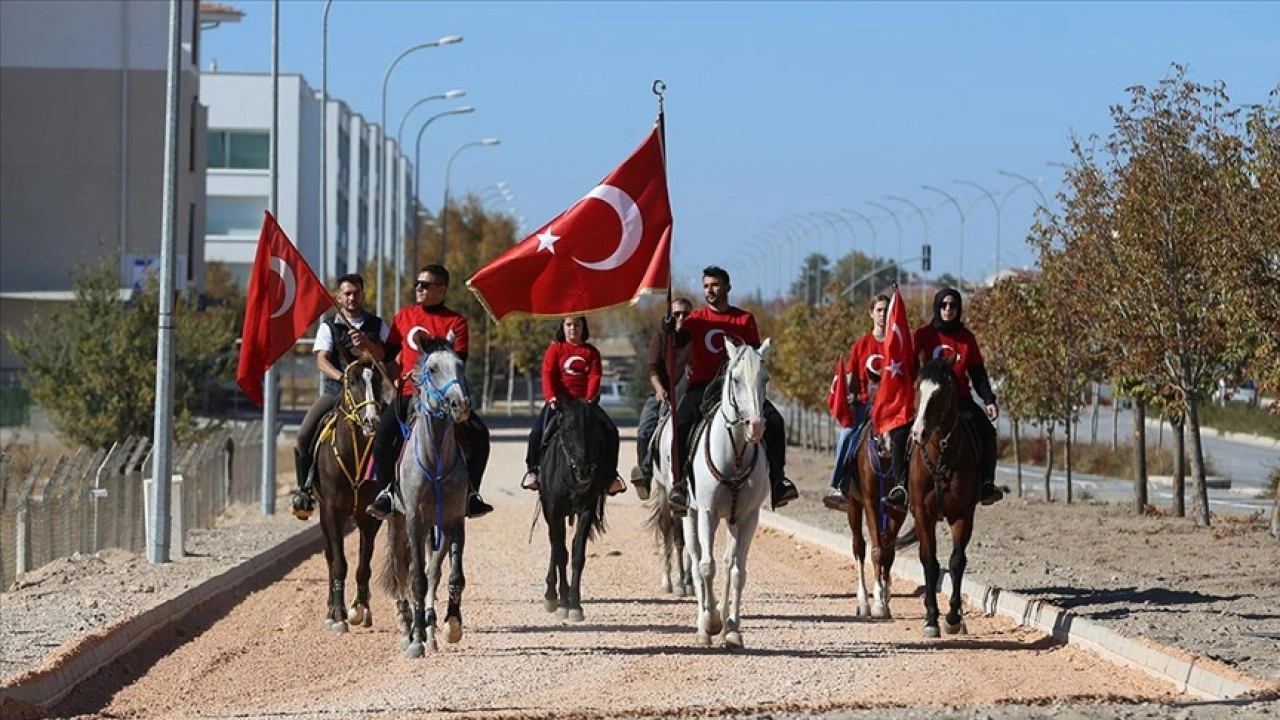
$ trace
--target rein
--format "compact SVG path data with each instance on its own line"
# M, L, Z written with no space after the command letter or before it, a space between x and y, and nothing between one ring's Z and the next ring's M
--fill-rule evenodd
M944 515L944 487L954 469L952 465L956 458L953 452L949 458L950 440L959 426L960 416L959 408L952 410L954 417L949 430L941 438L937 437L939 430L935 428L926 434L926 439L921 445L919 455L933 481L935 500L938 518ZM914 442L909 438L907 452L908 463ZM936 449L935 460L930 458L928 447L932 446Z
M751 444L743 437L740 447L736 431L737 427L749 425L749 418L745 418L733 392L731 377L732 368L728 368L725 374L723 397L717 414L723 417L733 453L732 467L736 472L728 473L716 467L711 452L711 441L712 427L708 426L703 432L705 462L713 477L719 482L728 486L731 492L731 504L729 514L729 522L734 524L738 497L741 489L751 475L758 464L760 453L759 444L756 444L749 463L744 463L746 451ZM735 416L731 418L725 411L726 405L733 409Z
M443 480L457 469L459 461L466 470L467 464L461 448L457 449L455 462L446 468L444 464L444 448L447 437L456 437L457 423L444 407L445 393L453 387L460 384L457 378L452 379L442 387L437 387L428 374L424 384L418 384L419 393L417 406L420 419L424 424L424 432L412 433L414 444L413 456L416 463L432 487L435 513L435 521L432 525L432 551L438 550L443 540ZM422 434L427 434L429 447L434 460L434 474L424 460L422 449ZM443 423L440 433L432 432L435 422ZM422 399L421 394L426 394L427 400Z
M361 409L371 405L381 411L377 397L369 398L358 402L351 390L348 374L353 367L363 367L354 362L344 368L342 376L342 398L335 409L337 412L329 423L328 432L322 432L322 441L325 435L331 436L338 431L336 427L338 419L346 421L350 428L351 440L356 457L354 467L348 468L336 443L330 443L336 461L353 491L353 514L358 511L358 488L364 481L361 471L371 459L374 437L363 430L359 413Z

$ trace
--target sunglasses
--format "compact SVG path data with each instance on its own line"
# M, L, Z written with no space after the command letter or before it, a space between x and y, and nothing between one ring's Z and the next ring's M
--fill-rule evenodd
M415 289L424 291L434 286L439 287L444 287L446 283L422 281L420 280L415 282Z
M940 304L940 308L957 308L958 306L955 302L944 302Z
M676 311L671 314L675 317L686 317L689 315L689 311Z

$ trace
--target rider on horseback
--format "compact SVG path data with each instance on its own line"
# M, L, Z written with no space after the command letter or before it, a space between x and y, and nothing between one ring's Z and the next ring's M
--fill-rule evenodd
M443 265L433 264L424 267L419 271L414 289L417 302L402 309L396 314L387 344L398 348L398 363L403 381L401 394L386 407L380 419L373 450L380 492L375 501L365 509L371 515L385 519L393 510L392 496L396 478L396 466L405 436L402 423L407 425L414 389L410 373L417 366L420 343L432 338L449 340L465 365L469 346L469 327L464 316L446 307L444 302L449 282L449 272ZM489 431L474 409L469 414L468 421L458 426L466 440L471 493L468 500L467 517L479 517L494 510L478 493L490 453Z
M920 366L935 358L948 358L956 377L956 386L960 396L962 418L971 419L982 440L982 474L981 503L989 506L1003 498L1003 494L994 484L996 461L996 431L993 423L998 416L997 401L985 369L984 360L976 338L962 321L962 297L955 288L944 288L935 294L933 319L915 331L914 342ZM905 472L900 472L895 486L885 498L886 502L900 508L906 506ZM971 397L970 380L974 389L986 407L980 409ZM899 465L898 442L894 439L895 466L902 467L905 461Z
M883 294L878 294L872 300L869 312L874 327L851 344L847 368L851 379L848 385L848 393L854 397L854 425L841 430L836 446L835 463L830 481L831 488L823 500L825 507L846 512L848 500L846 483L854 481L844 473L846 456L854 449L849 445L856 441L861 429L870 418L870 409L880 378L881 365L883 361L881 351L886 331L886 320L889 298ZM852 472L857 473L854 465Z
M338 279L337 300L342 313L325 318L317 331L314 346L317 367L323 378L320 394L306 414L298 430L294 451L298 488L294 493L292 502L293 514L300 519L308 519L313 510L312 487L313 450L316 436L322 420L337 404L341 396L343 372L359 351L366 352L377 361L382 361L386 355L385 345L390 327L377 316L364 309L364 280L359 274L347 274ZM338 345L346 352L338 352Z
M671 402L677 385L683 386L689 359L689 347L672 349L675 383L668 378L667 334L659 332L651 338L646 359L646 370L652 390L647 396L640 415L637 432L637 465L631 473L631 479L636 488L638 496L643 500L648 499L653 473L653 459L650 452L650 446L659 422L661 404ZM684 298L676 298L671 303L670 311L673 318L682 319L692 311L692 302Z
M664 331L675 335L675 347L682 348L691 343L688 385L675 414L678 449L682 464L688 462L691 430L701 418L704 394L717 378L727 359L725 335L757 348L762 344L753 314L729 304L728 297L731 288L729 272L717 266L708 266L703 271L703 289L706 306L692 312L678 324L673 316L664 317ZM772 508L776 509L799 497L796 488L784 474L786 442L783 419L772 403L766 400L763 409L765 424L764 441L770 476ZM669 502L677 511L687 509L687 485L684 472L676 472L672 480L673 487ZM718 391L713 391L712 396L719 397Z
M598 349L587 341L590 335L587 317L579 315L565 318L544 355L542 366L543 392L546 402L530 431L526 455L527 472L521 483L522 488L534 491L538 490L538 474L545 427L550 412L558 410L558 402L572 398L585 399L592 403L594 413L605 429L606 443L603 466L611 471L613 479L607 493L614 495L625 491L625 485L616 471L619 451L619 435L616 426L607 414L598 404L602 374L602 361Z

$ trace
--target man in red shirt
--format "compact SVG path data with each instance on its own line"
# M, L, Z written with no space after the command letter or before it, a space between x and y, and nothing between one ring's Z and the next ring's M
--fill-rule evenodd
M675 348L691 347L686 390L679 403L676 413L676 429L679 454L682 464L688 460L689 434L700 417L703 396L726 362L725 335L757 349L762 344L753 314L728 303L731 287L729 273L716 265L703 269L703 292L707 305L694 311L680 321L671 316L664 318L664 331L675 333ZM776 509L799 497L796 488L784 474L786 443L783 419L771 402L765 400L763 411L765 423L764 443L772 488L772 507ZM687 492L684 472L679 472L673 480L673 489L669 501L677 511L687 508Z
M962 297L955 288L944 288L935 295L933 319L915 330L914 337L918 367L936 358L948 359L955 374L957 389L960 395L960 410L962 418L973 418L974 426L982 437L982 474L981 503L989 506L1003 498L1003 494L994 484L996 462L996 431L993 423L998 416L997 402L986 371L982 354L975 336L962 322ZM905 509L906 499L904 477L900 475L897 484L885 498L886 502ZM985 407L979 408L972 396L971 388L982 400Z
M469 330L466 317L444 306L449 282L449 272L443 265L433 264L420 269L414 288L417 303L402 308L395 316L387 341L388 357L396 357L400 377L405 378L400 395L388 405L382 414L374 442L373 451L380 491L374 502L365 509L373 516L385 519L392 511L392 493L395 486L397 464L404 437L400 422L407 423L414 387L407 377L417 365L419 343L432 339L448 340L465 365L469 348ZM467 441L469 477L472 491L468 503L468 517L478 517L494 510L478 493L490 453L489 431L473 408L467 422L459 426Z

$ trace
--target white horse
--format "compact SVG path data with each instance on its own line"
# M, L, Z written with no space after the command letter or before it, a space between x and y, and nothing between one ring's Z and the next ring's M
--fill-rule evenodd
M651 455L654 459L653 477L654 483L652 496L645 503L651 515L645 523L653 533L663 552L660 586L663 592L670 593L680 597L693 596L695 592L693 584L691 558L686 549L686 542L681 519L674 516L669 503L673 478L671 472L671 453L674 436L674 419L669 403L663 403L660 408L659 424L653 441L657 443Z
M763 360L771 342L767 338L758 350L726 340L727 359L721 387L720 404L700 437L690 444L690 460L693 464L693 491L689 497L689 509L682 523L693 566L694 587L698 605L697 636L702 644L710 644L712 636L723 633L725 647L743 647L740 610L749 549L758 524L759 512L770 493L767 462L762 442L765 423L762 414L769 374ZM715 574L714 541L721 521L727 522L727 543L724 560L727 572L723 603L717 608L713 588Z
M458 424L467 421L471 408L461 361L448 342L432 341L422 348L414 400L417 414L398 463L399 495L395 500L396 512L387 521L389 528L387 563L380 582L395 599L401 619L402 643L408 658L421 657L425 651L437 651L435 601L445 554L452 556L446 615L446 641L456 644L462 637L461 596L466 583L463 568L466 507L470 488L466 463L458 441Z

